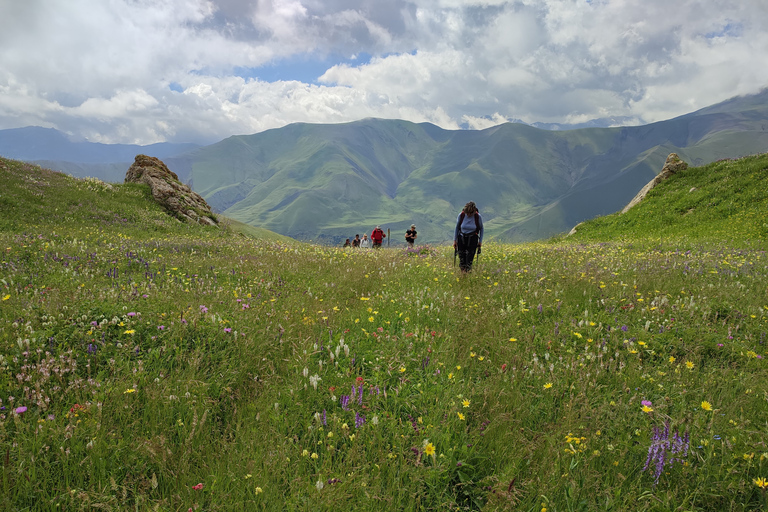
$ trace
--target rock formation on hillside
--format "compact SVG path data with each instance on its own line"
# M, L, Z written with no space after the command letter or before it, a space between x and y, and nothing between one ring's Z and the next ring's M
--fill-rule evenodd
M217 226L217 222L208 204L201 196L179 181L178 176L167 167L162 161L157 158L144 155L137 155L134 162L126 172L125 183L139 183L149 185L154 199L171 213L179 219L206 225Z
M675 153L671 153L667 158L661 172L638 192L638 193L624 208L621 212L622 214L626 212L641 201L646 196L648 192L661 182L677 172L687 169L688 164L684 161Z
M647 194L652 189L661 182L677 172L687 169L688 164L684 161L675 153L671 153L667 158L665 164L660 173L641 189L636 195L621 211L622 214L626 212L641 201ZM575 234L577 230L583 223L579 223L571 229L567 236Z

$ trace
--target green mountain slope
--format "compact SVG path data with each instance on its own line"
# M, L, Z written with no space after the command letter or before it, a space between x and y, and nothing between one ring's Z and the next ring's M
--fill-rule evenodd
M167 162L181 177L206 198L214 208L239 221L301 239L314 239L335 243L379 224L394 231L394 243L403 244L401 233L412 223L417 224L423 242L438 242L450 239L457 212L467 200L476 200L485 218L487 236L503 240L522 241L547 237L567 230L583 220L619 211L661 168L668 153L675 152L694 166L760 152L768 148L768 90L759 95L733 100L667 121L636 127L547 131L520 124L506 124L480 131L446 131L432 125L393 120L369 119L352 123L328 125L297 124L253 135L232 137Z
M607 240L619 238L692 240L698 243L706 239L727 241L736 247L754 244L763 244L768 235L768 221L765 214L768 209L768 153L735 160L724 160L679 172L652 189L644 199L624 214L618 213L590 220L579 226L572 238L576 240Z

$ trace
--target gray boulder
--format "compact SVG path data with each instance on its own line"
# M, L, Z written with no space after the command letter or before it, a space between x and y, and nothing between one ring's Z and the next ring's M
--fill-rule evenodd
M201 196L179 181L178 176L169 169L162 161L157 158L144 155L137 155L134 162L126 172L125 183L139 183L148 185L155 200L173 215L181 220L212 226L217 226L217 221L208 204Z

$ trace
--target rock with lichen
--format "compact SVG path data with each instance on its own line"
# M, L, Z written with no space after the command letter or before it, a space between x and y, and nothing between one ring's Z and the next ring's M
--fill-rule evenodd
M157 158L144 155L137 155L134 162L126 172L125 183L141 183L149 186L153 197L157 202L173 215L181 220L206 225L217 226L217 221L208 204L201 196L179 181L178 176L167 167L162 161Z
M667 158L665 164L660 173L641 189L638 193L624 208L621 212L622 214L626 212L641 201L651 189L677 172L687 169L688 164L684 161L675 153L671 153Z

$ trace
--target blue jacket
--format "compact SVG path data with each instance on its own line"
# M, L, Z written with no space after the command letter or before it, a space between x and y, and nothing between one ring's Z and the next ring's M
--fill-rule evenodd
M478 231L478 244L482 244L483 234L484 231L482 218L479 212L473 215L465 215L462 222L462 213L458 214L454 237L454 241L457 241L460 233L465 234L470 234ZM475 216L478 220L479 226L476 225Z

